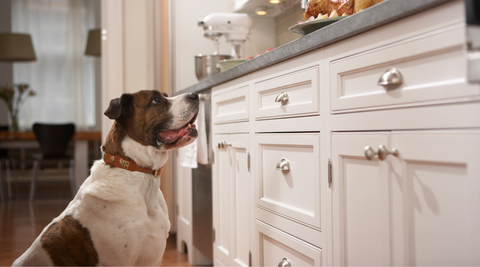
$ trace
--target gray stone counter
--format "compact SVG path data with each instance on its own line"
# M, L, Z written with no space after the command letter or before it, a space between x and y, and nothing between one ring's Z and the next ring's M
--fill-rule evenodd
M247 74L308 52L312 51L358 34L394 21L453 0L389 0L369 8L359 13L346 18L277 48L267 53L261 55L225 71L203 80L194 85L177 92L177 94L192 92L201 92L209 89L212 87Z

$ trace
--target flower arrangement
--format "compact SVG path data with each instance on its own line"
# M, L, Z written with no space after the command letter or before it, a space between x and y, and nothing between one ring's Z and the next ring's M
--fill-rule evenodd
M29 96L35 96L36 92L29 87L29 84L15 84L11 85L6 85L0 86L0 98L6 102L9 111L10 121L10 131L19 131L18 118L19 110L21 106Z

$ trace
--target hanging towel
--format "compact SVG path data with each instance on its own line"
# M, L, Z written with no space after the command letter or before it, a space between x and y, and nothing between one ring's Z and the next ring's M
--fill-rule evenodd
M184 167L193 168L197 168L198 166L196 157L197 155L197 141L195 140L194 142L182 148L180 148L180 153L181 165Z
M207 140L206 127L207 127L205 119L205 100L201 99L199 105L199 111L197 117L196 123L196 127L198 131L198 136L196 140L197 144L197 162L205 165L209 163L209 157Z

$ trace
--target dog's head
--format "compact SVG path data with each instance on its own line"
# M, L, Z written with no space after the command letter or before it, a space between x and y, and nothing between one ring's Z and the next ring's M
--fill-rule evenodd
M121 146L121 142L127 137L144 146L149 146L164 151L182 147L191 143L195 140L198 134L194 124L198 112L199 104L199 98L197 94L193 93L179 95L175 97L167 97L167 95L154 90L148 91L144 90L131 94L124 94L119 98L113 99L104 114L109 118L115 120L115 122L107 137L104 148L105 152L120 155L124 155Z

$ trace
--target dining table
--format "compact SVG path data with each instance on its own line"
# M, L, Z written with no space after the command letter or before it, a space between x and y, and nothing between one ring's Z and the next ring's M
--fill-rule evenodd
M76 131L72 138L74 149L74 155L75 163L74 172L77 191L79 188L89 175L89 142L93 142L98 149L93 153L95 158L100 158L100 151L101 131ZM40 146L33 131L0 131L0 148L5 149L18 149L20 153L19 165L20 169L25 169L26 155L26 149L39 149Z

